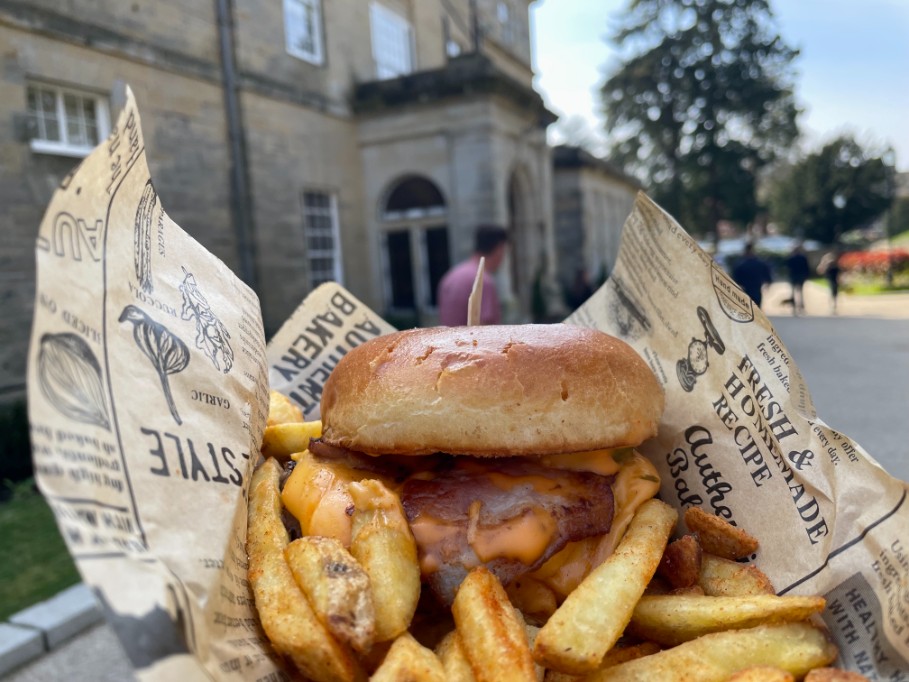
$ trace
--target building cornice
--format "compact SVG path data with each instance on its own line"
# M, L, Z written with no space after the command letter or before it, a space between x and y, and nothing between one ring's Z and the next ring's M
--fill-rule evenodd
M540 95L532 88L522 84L498 70L490 59L483 54L471 53L451 59L443 68L421 71L392 79L360 83L354 89L351 106L355 113L362 115L379 113L405 106L427 104L451 98L498 95L510 101L523 111L534 114L539 127L544 128L559 118L547 109Z
M643 189L642 183L638 180L624 171L614 164L592 154L581 147L568 145L559 145L553 148L553 165L555 169L573 169L588 168L593 169L629 185L636 189Z

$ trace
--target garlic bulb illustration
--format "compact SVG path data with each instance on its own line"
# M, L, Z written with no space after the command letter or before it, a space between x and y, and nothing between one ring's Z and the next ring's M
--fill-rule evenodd
M74 332L73 333L44 334L41 338L38 359L38 382L44 395L60 413L77 421L102 427L110 431L110 420L102 382L100 364L86 341Z

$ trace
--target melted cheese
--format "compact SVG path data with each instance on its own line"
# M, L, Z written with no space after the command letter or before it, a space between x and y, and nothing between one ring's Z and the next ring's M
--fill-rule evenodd
M543 582L563 598L573 591L590 572L612 554L625 532L639 506L657 494L660 484L659 476L653 465L635 450L633 458L621 465L613 485L614 503L614 516L610 531L603 535L570 543L544 563L542 567L529 575Z
M353 500L348 489L349 484L369 478L380 479L384 477L351 468L337 463L318 460L307 450L297 458L297 464L285 484L282 493L283 506L299 521L303 535L330 537L337 539L349 548L351 536L351 517L348 512L353 506Z
M631 460L632 449L627 448L619 448L615 449L602 449L589 451L543 456L539 458L544 465L557 469L595 473L604 476L609 476L618 472L622 466L621 462Z
M522 515L488 528L477 528L470 545L480 560L486 562L496 558L516 559L527 565L533 564L543 553L551 542L556 530L556 521L544 510L534 507Z
M424 514L410 522L410 527L420 551L420 565L422 574L427 575L439 570L442 565L441 555L438 550L450 540L456 541L457 536L464 531L460 526L445 524L433 517Z

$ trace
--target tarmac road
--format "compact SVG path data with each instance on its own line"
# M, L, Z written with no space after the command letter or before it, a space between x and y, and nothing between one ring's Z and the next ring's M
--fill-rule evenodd
M791 294L788 284L776 283L766 292L764 308L803 375L819 416L825 423L856 441L893 476L909 482L909 292L864 297L842 294L839 298L838 315L831 315L828 289L808 281L804 290L806 315L793 317L791 308L780 303Z
M863 299L844 297L839 306L840 316L828 316L829 306L825 291L815 285L805 287L808 316L793 317L790 309L779 303L788 296L788 286L776 283L767 294L765 310L804 376L819 416L829 425L854 439L891 474L909 481L909 294ZM43 682L49 680L67 680L74 682L134 680L128 662L111 628L103 624L87 630L51 653L4 678L4 682Z
M909 481L909 319L880 319L848 317L771 317L773 324L801 371L820 417L825 423L856 441L892 475Z

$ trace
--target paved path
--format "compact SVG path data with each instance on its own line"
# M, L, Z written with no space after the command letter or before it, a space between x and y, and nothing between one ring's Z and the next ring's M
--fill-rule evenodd
M819 415L830 425L855 439L891 473L909 481L909 318L909 294L869 297L842 296L836 318L829 315L829 297L825 288L809 283L805 289L807 316L794 318L790 307L779 303L790 295L788 285L775 283L767 293L765 309L806 379ZM133 679L128 662L112 630L106 625L99 625L85 632L41 659L13 673L3 682L43 682L49 680L67 680L73 682L109 682Z
M53 681L82 682L129 682L135 679L130 665L112 629L106 624L100 624L85 631L57 649L32 663L16 670L7 677L3 678L4 682L49 682Z
M871 296L857 296L841 293L838 297L836 317L871 317L885 319L909 319L909 291ZM812 282L804 284L805 316L812 317L831 317L831 305L828 287ZM782 303L791 296L791 287L787 284L778 282L770 286L765 295L763 303L763 310L769 316L793 316L792 307Z
M764 308L803 374L819 415L829 425L854 439L891 474L903 480L909 480L909 336L909 293L902 293L863 297L840 295L836 316L830 315L829 289L809 282L805 287L806 314L794 318L791 307L779 303L790 296L789 284L774 284L767 293Z

